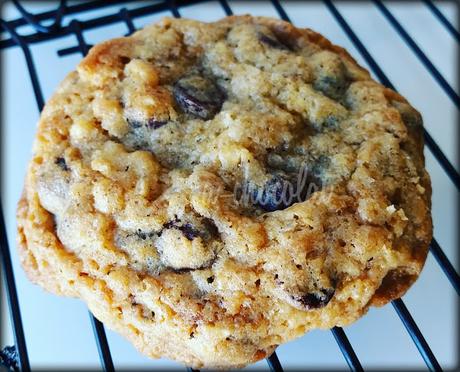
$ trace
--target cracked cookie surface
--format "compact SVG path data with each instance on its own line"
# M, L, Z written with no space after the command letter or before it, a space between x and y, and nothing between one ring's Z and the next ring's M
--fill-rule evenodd
M31 279L53 293L82 298L100 320L129 339L143 353L151 357L168 357L194 367L240 367L268 356L276 347L313 329L347 325L362 316L371 305L380 306L404 294L423 268L432 232L430 209L431 190L423 159L423 126L420 114L401 96L377 83L345 51L309 29L298 29L280 20L239 15L208 24L184 19L165 19L130 36L96 45L74 71L64 80L42 113L23 195L18 208L19 244L22 264Z

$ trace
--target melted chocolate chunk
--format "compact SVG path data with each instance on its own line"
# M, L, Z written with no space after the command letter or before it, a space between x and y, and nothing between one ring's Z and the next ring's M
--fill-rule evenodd
M165 120L157 120L152 118L147 121L147 126L152 129L157 129L167 124L169 122Z
M169 270L175 273L179 274L186 273L196 270L205 270L211 268L214 263L216 262L217 258L217 256L213 256L215 257L202 265L198 267L192 268L191 267L175 268L168 267Z
M315 192L321 189L322 181L305 167L297 174L293 173L288 176L281 173L273 175L261 188L249 187L249 192L253 203L266 211L270 212L284 209L296 203L305 201Z
M313 86L317 90L321 91L325 95L335 100L339 100L343 95L347 89L349 85L349 81L343 73L339 75L320 75L315 81Z
M195 227L188 223L185 224L176 228L179 229L187 239L191 241L192 240L197 237L200 236L200 232L194 228Z
M419 130L423 130L423 122L422 117L419 112L407 104L397 101L391 101L392 106L396 108L400 114L403 121L408 128L413 129Z
M57 165L64 171L69 171L70 169L67 165L65 159L62 157L58 157L57 159L56 157L55 164Z
M220 110L225 99L225 95L214 82L210 79L200 75L189 75L181 78L174 84L173 91L174 97L177 103L184 112L200 118L206 120L212 119Z
M291 50L291 48L283 43L275 36L268 36L267 34L263 33L259 33L258 36L259 41L273 48L281 50Z
M292 295L291 298L299 305L306 310L314 309L318 309L324 307L329 303L333 296L335 292L335 288L323 288L317 292L304 294L305 295Z
M258 190L256 190L257 194L257 204L265 210L268 211L273 211L282 209L286 208L294 203L295 195L295 187L292 182L288 179L280 175L275 175L263 186L262 193Z
M351 81L348 75L346 67L342 61L337 59L328 62L325 61L319 64L316 68L316 77L312 87L321 92L328 97L335 100L340 100L350 85Z
M191 241L197 237L201 237L203 240L208 241L218 236L218 231L215 225L211 220L207 218L203 218L201 221L197 222L197 226L190 223L182 223L180 219L176 218L173 220L168 222L163 225L163 229L158 234L160 237L164 229L176 229L182 232L182 233L187 239Z
M219 236L219 232L217 227L211 219L207 218L203 218L202 222L203 228L201 232L201 235L205 241L210 240Z

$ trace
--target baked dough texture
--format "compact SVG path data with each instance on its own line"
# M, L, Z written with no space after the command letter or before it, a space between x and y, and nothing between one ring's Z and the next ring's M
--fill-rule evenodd
M22 265L32 281L55 294L81 298L99 320L131 341L140 352L153 358L166 357L196 368L242 367L270 355L278 345L301 336L311 329L345 326L358 319L372 306L380 306L404 294L423 268L432 234L430 207L431 188L423 157L423 126L420 114L400 95L376 82L347 52L311 30L297 28L280 20L247 16L231 16L214 23L167 18L128 37L111 40L94 46L78 67L65 78L42 112L23 194L18 207L19 248Z

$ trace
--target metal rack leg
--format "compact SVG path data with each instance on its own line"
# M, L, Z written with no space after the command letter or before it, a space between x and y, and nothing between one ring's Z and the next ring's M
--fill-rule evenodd
M426 364L431 371L441 371L442 369L425 339L415 322L407 308L401 299L398 299L391 302L417 348L419 351Z

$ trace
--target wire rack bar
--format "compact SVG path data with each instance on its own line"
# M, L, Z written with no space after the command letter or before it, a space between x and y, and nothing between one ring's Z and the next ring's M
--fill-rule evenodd
M181 5L179 6L187 6L203 2L208 0L184 0L172 3L170 0L152 5L142 7L129 10L130 9L125 9L122 15L118 12L110 15L92 19L87 21L79 21L80 29L82 31L122 21L126 22L126 19L129 19L131 23L127 28L135 30L135 27L132 21L133 18L144 16L160 12L174 9L178 12L176 3ZM59 56L64 56L81 51L78 46L74 46L66 48L57 51ZM75 32L69 27L60 30L60 36L65 36L73 32ZM44 40L40 40L36 42L46 41ZM1 40L0 42L0 50L1 48ZM93 46L88 44L89 47ZM34 35L29 36L33 37Z
M83 37L81 28L80 23L78 20L72 20L70 24L70 26L74 33L76 37L78 42L78 46L79 50L82 54L84 56L89 52L90 46L85 42Z
M64 48L57 51L57 55L60 57L68 55L75 53L79 53L80 51L80 50L79 46L74 46L72 47ZM90 49L92 46L91 44L87 44L87 45Z
M135 27L132 19L129 12L128 12L126 8L122 8L119 13L120 17L125 23L128 29L128 33L124 36L128 36L130 35L136 31L136 27Z
M32 44L47 41L72 34L73 31L68 25L57 30L53 34L37 33L22 36L23 40L28 44ZM108 15L94 18L84 21L80 21L80 26L82 31L96 28L114 23L120 21L118 12ZM132 18L142 17L147 15L169 10L170 4L166 1L161 2L132 9L127 10ZM16 46L17 44L13 38L9 38L4 40L0 40L0 49ZM180 0L182 1L176 2L182 6L187 6L203 2L204 0ZM103 1L107 6L112 4L108 1Z
M424 127L424 137L425 143L430 150L433 155L441 166L449 178L457 189L460 190L460 175L452 164L437 144L433 138Z
M423 0L435 17L440 21L447 30L457 41L458 42L460 42L460 34L439 9L431 0Z
M74 5L65 5L64 17L72 14L79 13L105 7L110 6L116 5L122 3L126 3L126 0L113 0L109 1L105 0L93 0L89 1L85 0L78 3ZM56 13L59 8L62 4L59 4L58 8L53 10L35 14L32 15L35 22L38 22L52 19L56 19ZM30 25L34 26L34 22L29 22L26 18L23 17L8 21L7 22L9 26L15 28L25 25ZM67 1L65 0L62 2L67 3Z
M282 372L284 371L282 366L276 353L277 352L273 352L273 354L269 357L267 358L267 362L271 371L272 372Z
M331 329L331 330L337 342L348 365L351 371L358 372L364 371L359 360L343 329L339 327L335 327Z
M457 293L460 297L460 277L459 275L453 266L434 237L430 245L430 251L449 280Z
M220 3L226 15L229 16L233 15L233 12L229 5L228 1L226 0L220 0Z
M22 6L18 0L13 0L14 4L26 22L34 27L38 31L44 33L50 33L56 30L61 27L61 23L66 7L66 0L60 0L60 3L58 7L54 12L54 20L52 24L48 26L43 26L38 19L34 15L30 13Z
M272 3L279 15L281 19L287 22L292 23L289 17L282 6L279 0L271 0Z
M169 3L169 7L171 12L175 18L180 18L181 16L179 12L177 7L176 2L175 0L169 0L168 3Z
M395 87L374 59L370 54L367 49L332 2L331 0L324 0L325 4L333 16L346 34L363 57L380 82L384 85L396 91ZM425 142L428 147L441 166L458 190L460 190L460 175L452 164L448 159L432 137L424 127L424 136Z
M34 62L33 63L33 58L28 45L25 41L24 38L17 34L14 29L10 27L7 23L0 19L0 26L9 33L14 41L22 49L26 62L27 67L29 72L34 93L37 105L40 112L44 105L44 100Z
M95 336L97 348L102 368L106 372L112 372L115 370L108 342L103 324L98 320L94 316L90 311L89 313L90 321L92 326L93 332Z
M401 299L398 299L391 302L401 320L416 346L425 362L428 368L432 371L442 371L441 367L438 362L432 351L414 320L404 303Z
M0 266L6 286L7 297L9 305L11 321L13 325L13 332L16 346L19 358L19 364L21 371L26 372L30 371L30 368L25 338L17 292L11 258L3 215L3 208L0 199Z
M460 97L450 85L426 55L394 16L380 0L373 0L379 10L415 54L429 72L453 102L456 107L460 109Z

